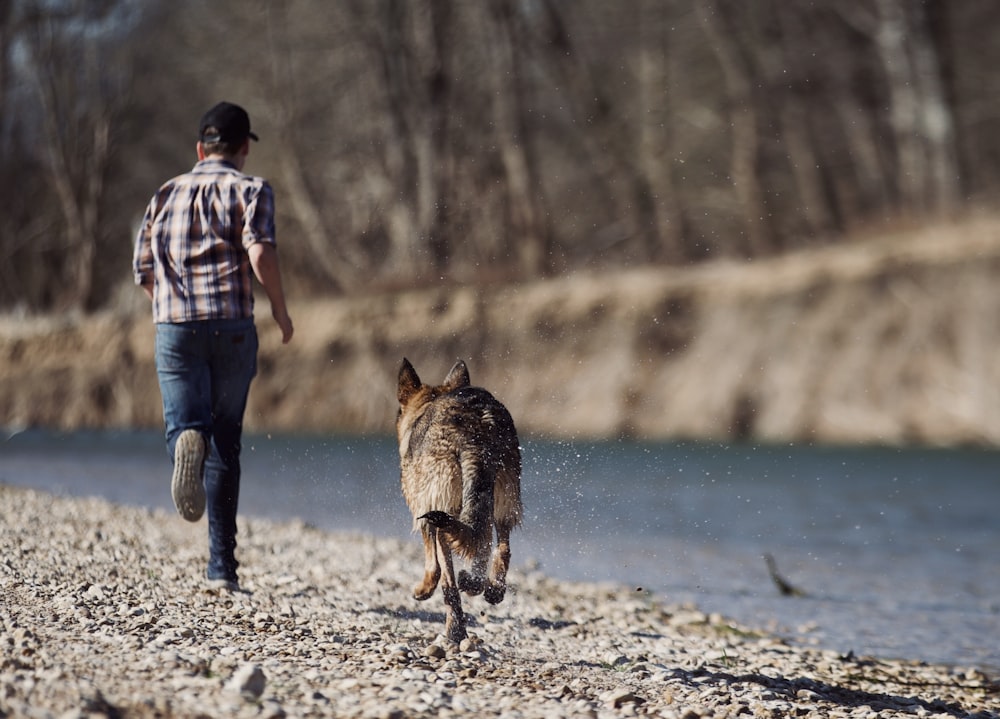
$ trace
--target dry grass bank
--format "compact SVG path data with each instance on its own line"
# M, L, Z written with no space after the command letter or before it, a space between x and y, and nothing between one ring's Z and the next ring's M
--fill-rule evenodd
M395 414L395 376L401 356L407 356L426 380L439 380L458 356L468 360L474 383L485 385L509 406L522 433L576 438L617 436L794 441L956 444L1000 442L1000 312L1000 218L978 217L955 223L753 263L715 263L684 270L656 268L489 288L461 287L292 303L297 332L293 345L282 347L266 313L261 319L261 371L252 392L247 424L252 430L390 432ZM152 359L152 327L141 301L130 310L87 317L0 321L0 425L53 427L160 426L160 410Z

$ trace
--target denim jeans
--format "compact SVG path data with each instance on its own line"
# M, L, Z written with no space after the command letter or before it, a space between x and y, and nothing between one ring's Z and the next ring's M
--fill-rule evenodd
M207 441L204 481L206 493L209 542L208 579L235 579L238 563L235 558L237 513L241 471L240 461L242 424L251 382L256 373L258 342L253 319L213 320L174 324L156 324L155 359L163 404L167 450L172 461L177 437L184 430L197 429Z

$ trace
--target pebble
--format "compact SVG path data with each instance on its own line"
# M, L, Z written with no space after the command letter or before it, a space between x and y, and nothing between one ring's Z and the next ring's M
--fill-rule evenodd
M443 637L443 606L439 593L424 603L413 600L409 591L423 573L420 542L318 531L299 522L278 523L239 517L242 592L205 592L201 579L205 560L204 524L192 525L171 514L118 506L95 499L68 498L0 485L0 716L51 717L340 717L419 719L425 717L613 718L635 716L695 719L714 717L815 717L847 719L935 717L983 719L1000 715L1000 683L975 667L956 668L793 646L765 632L736 626L726 618L647 593L637 602L632 587L557 581L518 561L516 536L507 598L492 607L478 597L462 598L470 620L469 637L455 647Z
M447 655L445 649L437 644L429 644L423 652L424 656L434 658L443 658Z
M227 689L237 693L249 700L256 700L262 696L266 683L266 679L263 671L259 666L247 664L241 667L235 672L227 685Z

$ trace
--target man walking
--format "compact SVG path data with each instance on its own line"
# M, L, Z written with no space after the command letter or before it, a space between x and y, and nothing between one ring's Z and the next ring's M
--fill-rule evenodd
M281 330L283 344L291 340L294 328L286 307L275 241L273 190L266 180L242 173L252 140L257 141L245 109L223 101L212 108L200 119L197 162L192 170L165 183L150 200L136 239L133 262L135 281L151 299L155 325L155 358L163 405L167 450L173 461L172 496L177 510L187 521L197 521L208 508L209 558L206 575L210 585L233 591L239 588L235 554L239 490L242 423L251 381L256 373L258 341L254 323L252 282L255 275L269 300L272 317Z

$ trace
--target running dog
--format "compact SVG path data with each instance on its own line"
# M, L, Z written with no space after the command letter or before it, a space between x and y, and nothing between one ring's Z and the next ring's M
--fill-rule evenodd
M397 395L400 407L396 422L399 445L402 491L414 519L414 529L422 533L425 557L424 578L412 591L416 600L428 600L442 578L442 594L447 608L446 636L456 644L466 637L466 622L459 591L472 595L483 594L486 601L494 605L504 600L510 557L509 534L521 522L523 510L520 494L521 455L515 427L508 410L485 389L471 386L467 365L459 359L439 386L424 385L408 360L404 358L399 371ZM471 562L471 573L463 570L456 576L452 558L453 552ZM497 541L495 550L491 544L495 529Z

